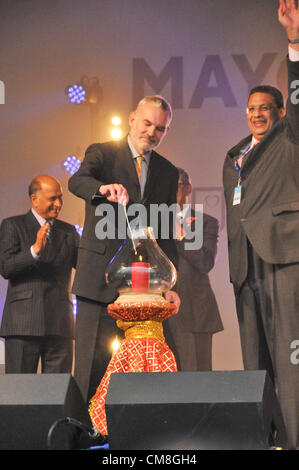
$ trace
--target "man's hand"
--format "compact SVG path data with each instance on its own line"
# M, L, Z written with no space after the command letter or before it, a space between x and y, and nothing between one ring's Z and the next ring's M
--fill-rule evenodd
M175 314L178 313L178 312L181 302L179 295L174 291L166 291L164 295L167 302L175 304L176 308Z
M280 0L280 5L278 11L278 17L279 21L286 31L289 39L299 39L299 6L297 9L296 5L295 0ZM298 46L298 44L294 44L294 46Z
M129 196L126 189L123 185L119 184L110 184L108 185L102 185L99 189L99 193L107 198L108 201L113 202L119 203L123 205L127 205L129 200Z
M39 255L41 251L43 251L45 247L47 240L47 233L50 227L49 221L48 223L47 221L44 225L43 224L39 230L38 230L36 239L35 243L32 247L36 255Z

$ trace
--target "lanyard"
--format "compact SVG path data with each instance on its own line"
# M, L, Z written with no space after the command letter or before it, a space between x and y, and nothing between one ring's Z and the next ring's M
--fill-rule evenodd
M238 164L238 160L242 157L243 157L247 154L251 147L251 142L249 142L245 148L241 150L239 156L237 157L236 158L234 162L235 169L237 170L238 174L238 179L237 186L240 186L241 184L241 168Z
M235 165L235 169L236 169L238 173L238 177L237 186L240 186L241 184L241 167L239 167L237 160L235 160L234 165Z

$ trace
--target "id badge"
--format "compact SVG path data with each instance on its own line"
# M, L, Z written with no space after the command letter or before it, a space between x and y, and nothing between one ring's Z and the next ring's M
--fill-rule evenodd
M241 185L239 185L234 188L233 207L235 205L236 205L240 204L241 200Z

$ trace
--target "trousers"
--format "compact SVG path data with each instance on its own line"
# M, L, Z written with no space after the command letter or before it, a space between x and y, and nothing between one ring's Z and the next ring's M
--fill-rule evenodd
M261 259L249 243L248 256L248 273L246 281L236 295L236 305L239 327L244 368L248 370L267 370L273 383L281 409L287 431L288 445L289 449L299 449L299 360L296 360L293 349L299 339L299 263L279 265L267 263Z

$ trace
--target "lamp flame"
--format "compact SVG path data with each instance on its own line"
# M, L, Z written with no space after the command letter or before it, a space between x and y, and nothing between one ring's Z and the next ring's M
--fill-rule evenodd
M116 336L112 344L112 348L111 348L113 352L116 352L118 349L120 345L120 343L117 336Z

